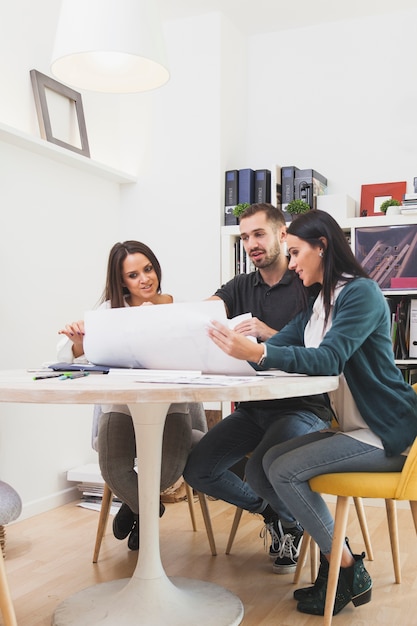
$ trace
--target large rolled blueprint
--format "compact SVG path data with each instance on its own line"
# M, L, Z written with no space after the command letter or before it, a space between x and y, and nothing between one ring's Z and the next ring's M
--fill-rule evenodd
M232 322L227 319L223 302L218 300L193 303L177 303L154 306L149 305L90 311L85 314L85 330L84 347L85 355L91 363L117 368L138 368L172 370L194 370L206 374L255 375L256 371L245 361L239 360L227 355L213 343L206 332L211 320L216 320L230 327Z

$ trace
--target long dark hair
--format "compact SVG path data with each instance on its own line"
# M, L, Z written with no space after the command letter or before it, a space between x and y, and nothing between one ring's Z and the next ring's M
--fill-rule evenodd
M323 248L323 277L322 294L325 312L325 324L328 319L331 307L331 298L337 283L340 281L349 282L355 278L360 277L370 278L355 257L343 231L333 217L324 211L312 210L300 215L290 223L287 232L307 242L313 247Z
M133 240L129 240L121 243L116 243L110 251L108 260L106 282L104 290L100 302L110 301L112 308L120 308L125 306L125 301L124 297L129 294L129 290L123 285L122 270L123 260L130 254L140 253L147 257L155 270L158 280L158 286L157 293L161 293L161 283L162 273L159 261L153 252L148 246L141 242Z

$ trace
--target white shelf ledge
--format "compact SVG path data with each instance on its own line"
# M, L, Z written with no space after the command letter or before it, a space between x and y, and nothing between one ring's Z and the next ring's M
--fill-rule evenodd
M117 182L123 184L137 182L137 176L132 174L117 170L72 151L61 147L40 138L32 136L4 124L0 123L0 141L11 144L18 147L35 153L39 155L101 177L113 182Z

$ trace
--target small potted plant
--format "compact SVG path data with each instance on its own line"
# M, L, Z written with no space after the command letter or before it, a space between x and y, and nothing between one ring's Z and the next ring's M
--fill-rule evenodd
M285 211L290 214L293 219L297 215L305 213L310 211L311 207L308 203L301 199L295 199L290 201L286 207Z
M381 203L380 207L380 211L385 214L397 214L401 213L399 208L394 208L395 207L399 207L401 206L401 202L396 199L392 198ZM391 210L390 207L393 207Z
M250 205L249 203L239 203L241 204L237 204L233 209L233 215L239 219L242 214Z

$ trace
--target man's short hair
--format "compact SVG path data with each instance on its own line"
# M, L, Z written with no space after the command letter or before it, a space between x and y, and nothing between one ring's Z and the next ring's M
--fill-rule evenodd
M282 210L268 203L255 203L247 207L240 216L239 220L250 217L260 212L264 212L268 221L272 222L277 228L283 226L286 224L284 216Z

